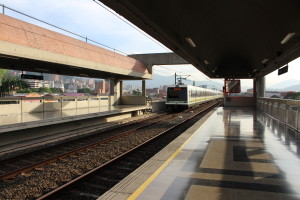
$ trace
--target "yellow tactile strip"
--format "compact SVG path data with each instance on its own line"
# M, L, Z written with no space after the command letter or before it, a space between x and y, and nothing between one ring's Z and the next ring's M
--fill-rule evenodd
M135 199L151 182L160 172L170 161L170 157L174 156L174 154L191 136L206 120L210 116L217 110L213 109L194 125L187 130L180 136L175 140L168 145L140 167L128 176L122 181L116 185L110 190L97 199L100 200L121 200L130 198L131 199Z

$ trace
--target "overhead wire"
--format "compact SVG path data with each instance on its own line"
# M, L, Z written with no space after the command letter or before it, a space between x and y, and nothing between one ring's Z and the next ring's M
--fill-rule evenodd
M99 45L112 50L116 51L125 55L128 55L128 53L122 51L109 46L104 44L88 38L85 36L83 36L73 32L61 27L55 25L45 21L32 16L20 11L14 9L4 5L5 4L0 4L1 7L2 5L3 11L3 15L4 13L4 9L7 9L12 11L30 18L40 22L58 29L88 41L92 42ZM135 26L131 23L126 20L116 13L112 11L102 4L95 0L91 0L93 1L98 5L100 6L121 20L142 34L160 46L168 51L171 51L168 49L156 40L151 37L147 34ZM187 74L183 72L158 65L155 65L175 72L183 73L182 74L182 75L186 75ZM199 80L199 79L192 75L189 76L193 77L196 80L201 81L203 80ZM206 77L202 77L207 80L212 81L212 80Z
M0 4L1 7L2 5L3 11L3 15L4 13L4 8L12 11L25 16L40 22L53 27L57 29L61 30L68 33L83 39L87 42L89 41L104 47L114 51L116 51L123 54L128 55L128 53L122 51L109 46L104 44L88 38L89 37L83 36L68 30L55 25L45 21L32 16L22 12L6 6L4 4Z
M96 0L91 0L94 2L112 14L130 26L148 38L163 48L168 51L169 51L171 50L167 48L163 45L153 38L137 27L130 22L125 19L115 12L114 12L106 7L106 6Z
M180 75L188 76L188 75L194 78L196 82L197 81L204 81L198 78L200 77L195 77L194 75L190 74L186 74L186 72L183 72L178 70L170 69L170 68L159 65L154 65L171 71L173 71L177 73L183 73ZM203 76L203 78L209 81L213 81L213 80L211 80L210 78ZM220 80L214 80L215 82L217 82ZM222 83L223 85L223 82Z

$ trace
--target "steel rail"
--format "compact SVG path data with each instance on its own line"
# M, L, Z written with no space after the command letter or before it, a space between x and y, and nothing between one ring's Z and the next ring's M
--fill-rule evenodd
M26 173L36 168L38 168L54 162L60 159L77 154L99 145L114 141L115 140L119 139L128 135L129 134L133 133L140 129L145 128L161 121L169 119L174 117L172 114L171 116L167 116L166 118L160 118L154 117L143 120L136 123L141 123L146 121L153 120L153 118L157 118L152 121L148 123L127 131L118 134L108 138L87 145L76 149L74 149L66 153L64 153L42 161L34 163L22 168L6 173L0 176L0 180L4 180L12 178L19 174L24 173ZM167 114L162 115L166 116ZM53 148L52 146L51 149Z
M155 136L138 145L123 153L117 156L101 165L91 170L64 184L37 198L37 200L43 200L49 198L57 193L62 191L64 189L73 184L97 171L111 163L128 154L142 146L156 139L160 136L174 129L191 119L203 113L203 111L205 111L212 107L213 107L219 104L219 105L222 103L218 102L214 102L211 104L208 103L206 108L202 109L197 113L191 116L179 123L167 129Z

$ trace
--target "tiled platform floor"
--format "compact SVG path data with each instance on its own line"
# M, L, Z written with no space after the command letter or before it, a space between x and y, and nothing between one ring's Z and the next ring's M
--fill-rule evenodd
M142 186L138 185L132 194L126 194L119 191L118 195L111 195L112 199L130 199L149 200L157 199L168 200L184 199L189 200L199 199L208 200L252 200L269 199L276 200L283 199L288 200L300 199L300 138L299 133L295 132L283 125L261 113L257 113L255 109L249 108L218 108L195 132L190 141L182 148L180 152L162 171L159 175L155 176L154 180L149 179L144 182ZM123 191L131 185L128 184ZM136 184L133 180L131 184Z

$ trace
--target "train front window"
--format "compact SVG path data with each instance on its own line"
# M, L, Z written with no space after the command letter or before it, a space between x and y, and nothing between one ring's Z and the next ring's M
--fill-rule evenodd
M173 88L168 88L167 97L167 98L172 99L187 99L187 89L185 88L179 88L171 87Z

